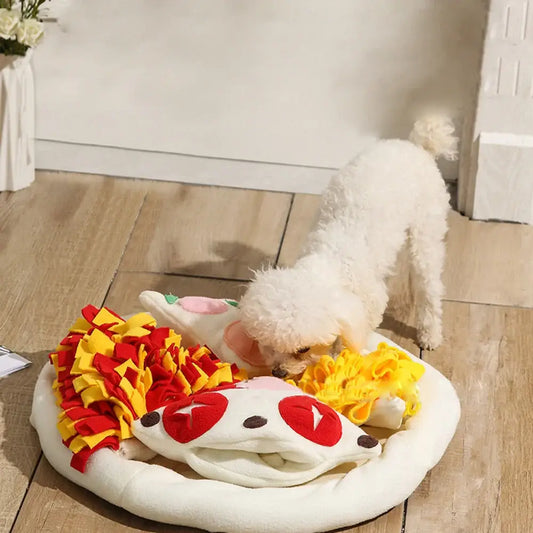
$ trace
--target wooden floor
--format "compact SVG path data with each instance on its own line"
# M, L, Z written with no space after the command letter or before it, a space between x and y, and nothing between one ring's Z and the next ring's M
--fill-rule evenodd
M151 531L179 532L192 530L159 524L138 518L101 500L57 475L42 456L36 434L28 422L34 382L47 357L85 304L106 305L123 314L139 311L138 293L145 288L181 294L240 297L251 270L267 264L291 265L316 212L318 199L312 196L150 182L68 174L40 173L35 184L23 192L0 193L0 342L34 361L32 366L0 381L0 531L30 532L45 531L86 532ZM421 355L450 379L460 395L463 411L459 428L443 460L433 469L408 501L372 522L346 530L362 533L523 532L533 531L533 429L533 226L473 222L451 213L446 267L445 342L438 350ZM414 343L413 315L402 260L392 286L393 296L381 330L407 349L419 353Z

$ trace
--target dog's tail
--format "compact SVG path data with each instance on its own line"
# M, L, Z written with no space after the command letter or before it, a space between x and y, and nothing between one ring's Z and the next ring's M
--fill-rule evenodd
M447 116L434 114L436 115L429 115L416 121L409 136L410 141L429 152L435 158L442 157L449 160L453 160L457 159L458 138L454 134L454 126L452 120Z

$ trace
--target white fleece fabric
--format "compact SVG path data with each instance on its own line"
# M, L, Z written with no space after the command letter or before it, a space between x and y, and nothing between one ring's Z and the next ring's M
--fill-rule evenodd
M62 444L56 425L58 410L52 390L55 371L49 364L43 369L36 384L31 421L38 433L43 451L51 465L64 476L112 503L140 516L165 523L201 528L209 531L271 533L282 531L315 532L345 527L373 518L399 504L413 492L427 473L441 458L454 434L460 415L460 406L455 390L449 381L433 367L422 361L427 370L419 382L422 409L406 422L405 430L397 432L387 440L380 455L345 473L334 471L328 472L305 484L289 487L249 488L222 481L186 477L168 468L126 459L109 449L99 450L90 458L86 473L82 474L70 466L72 452ZM372 352L380 342L394 343L379 334L373 334L367 348Z
M359 462L377 457L381 451L380 443L336 411L294 386L274 377L261 377L236 384L235 388L198 394L183 401L175 402L151 412L134 422L132 429L135 436L149 448L167 458L186 463L204 477L251 487L286 487L302 484L339 465Z
M270 374L270 369L263 359L256 342L247 335L240 323L241 313L233 300L191 296L179 297L166 295L153 291L144 291L140 294L139 299L143 306L156 320L159 327L170 327L182 335L184 345L205 344L223 361L236 364L240 368L245 369L250 377Z
M260 352L257 342L250 338L241 324L242 313L236 302L231 300L192 296L181 297L166 295L153 291L143 291L138 298L145 308L156 320L159 326L169 327L181 333L185 345L206 344L221 360L236 364L240 368L244 368L250 377L266 375L270 375L271 367L264 365L264 359ZM405 410L405 402L397 397L392 398L380 398L374 405L366 425L394 429L400 428Z

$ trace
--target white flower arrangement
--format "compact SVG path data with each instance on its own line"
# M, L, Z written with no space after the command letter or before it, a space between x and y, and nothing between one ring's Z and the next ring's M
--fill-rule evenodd
M22 0L18 1L10 0L0 0L0 54L9 55L17 55L24 56L29 48L36 46L42 38L44 33L43 23L38 19L39 9L47 0Z

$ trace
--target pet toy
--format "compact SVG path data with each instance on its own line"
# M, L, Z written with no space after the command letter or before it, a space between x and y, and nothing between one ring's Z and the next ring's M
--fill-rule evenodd
M61 409L57 426L64 443L74 454L70 465L83 472L90 456L101 447L119 448L120 441L132 437L131 423L150 410L187 397L192 394L246 378L246 374L235 366L220 361L208 348L197 346L187 349L180 346L181 337L169 328L157 328L153 317L145 313L138 314L126 321L107 308L98 309L88 305L82 311L82 315L71 328L67 336L49 356L57 375L53 385L58 405Z
M47 460L61 475L112 503L147 519L216 531L237 532L251 527L259 533L293 530L308 533L349 526L375 517L405 500L419 484L428 470L438 462L456 430L460 409L456 393L449 381L430 365L406 353L409 358L426 369L417 383L421 408L385 440L384 454L375 439L326 404L278 379L264 376L245 382L232 364L220 367L221 374L230 371L228 381L211 380L213 368L222 365L207 348L186 350L172 329L157 327L151 316L144 313L126 321L109 311L89 307L51 357L54 365L46 364L36 382L31 418ZM208 460L197 468L200 478L179 461L168 468L168 458L161 464L131 460L111 448L134 440L119 440L131 432L161 453L184 461L194 470L194 461ZM99 438L76 453L63 444L70 444L93 424ZM62 437L56 426L57 418L72 420L76 435ZM365 349L376 352L380 343L394 344L379 334L373 333ZM265 438L270 425L291 439L271 443ZM76 408L84 415L74 420L65 415L67 410ZM115 421L109 431L97 426L99 420L109 424L113 417ZM299 473L295 449L306 459ZM227 473L215 472L223 467L225 458L232 467ZM73 461L86 466L84 474L72 466ZM233 439L232 432L235 437L250 434L258 438ZM104 371L100 378L94 370L99 364ZM367 458L365 464L343 463ZM180 425L190 428L186 432L176 431ZM85 376L94 379L86 388ZM374 401L374 413L381 400ZM324 469L315 468L328 461Z
M356 425L366 424L379 427L398 429L406 417L413 416L420 409L420 403L417 382L424 373L424 367L410 358L402 351L385 343L380 343L375 351L364 355L344 349L335 360L330 355L323 355L318 362L307 367L302 376L296 380L287 380L305 392L312 395L344 415Z
M185 344L206 344L224 361L237 364L238 367L244 370L252 377L271 373L270 369L259 350L257 342L247 335L241 323L241 312L236 301L228 299L218 299L199 296L190 296L180 297L169 294L163 294L153 291L144 291L140 294L139 299L144 308L154 317L161 326L168 326L181 333Z
M149 413L133 422L133 434L149 448L170 459L186 463L205 478L215 479L248 487L289 487L309 481L339 465L364 462L380 455L382 449L379 442L325 404L277 378L265 376L227 386L220 390L197 393L181 401L172 403Z
M66 337L49 357L58 375L53 386L61 410L57 426L63 442L73 453L71 466L84 473L91 455L104 446L118 450L121 442L135 436L150 449L168 458L186 463L205 477L250 486L289 486L307 481L340 464L361 461L380 455L381 447L377 441L323 403L301 393L300 389L273 377L265 377L238 383L247 376L234 365L221 361L206 347L182 348L180 335L168 328L157 328L155 319L143 312L125 320L109 309L87 306Z
M405 417L413 415L419 407L416 384L423 372L423 366L413 361L399 349L383 344L375 352L363 357L354 352L344 351L336 362L326 354L315 365L311 365L299 381L288 381L321 400L346 416L354 423L394 429L398 429ZM201 297L179 297L172 295L164 295L154 291L143 291L139 298L145 309L157 319L160 324L180 331L189 342L207 344L223 360L236 363L240 368L245 368L250 376L269 374L270 370L261 357L257 342L250 338L241 326L241 311L237 303L232 300Z

